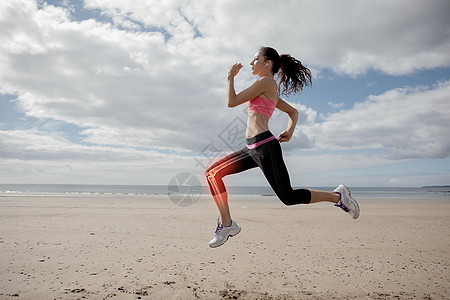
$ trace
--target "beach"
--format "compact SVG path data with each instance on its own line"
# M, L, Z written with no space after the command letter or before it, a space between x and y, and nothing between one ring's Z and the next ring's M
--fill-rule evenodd
M0 299L450 299L450 199L401 199L360 199L361 217L355 221L339 209L328 203L285 207L275 196L230 196L230 205L233 219L242 227L242 232L214 250L207 245L214 235L218 212L209 196L202 195L199 201L190 207L180 207L171 202L167 195L88 195L0 196Z

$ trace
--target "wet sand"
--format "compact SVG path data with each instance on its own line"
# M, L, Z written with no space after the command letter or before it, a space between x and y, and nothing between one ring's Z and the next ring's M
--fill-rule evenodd
M327 203L288 207L272 197L238 196L232 196L230 202L233 217L242 227L241 233L219 248L212 249L207 246L214 233L218 213L213 203L206 196L191 207L183 208L174 205L167 196L119 195L73 195L69 196L23 197L0 196L0 299L450 299L450 200L360 200L361 217L353 221L347 214Z

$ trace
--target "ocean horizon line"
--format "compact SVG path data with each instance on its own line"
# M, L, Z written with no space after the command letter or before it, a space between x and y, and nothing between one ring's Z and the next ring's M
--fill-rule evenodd
M117 186L121 187L130 186L142 187L151 186L168 186L168 184L119 184L85 183L0 183L0 188L1 186L14 185L47 186ZM446 185L432 185L410 186L406 185L392 186L386 185L373 186L355 185L357 186L348 185L349 187L364 188L450 188L450 184ZM229 185L229 187L267 187L267 185ZM328 188L331 186L322 185L324 186L311 186L317 188ZM206 185L202 187L207 187ZM295 188L300 188L299 186Z
M0 184L0 195L5 196L22 196L45 195L76 195L89 194L94 195L98 194L139 195L164 195L179 194L206 195L210 194L208 186L182 185L124 185L102 184L22 184ZM366 187L350 186L353 196L361 198L450 198L450 185L445 185L441 186L401 187ZM269 196L277 196L269 185L265 186L255 186L234 185L226 187L230 195L246 195ZM332 191L335 187L324 186L320 187L308 187L308 188L328 191ZM297 189L306 187L293 187Z

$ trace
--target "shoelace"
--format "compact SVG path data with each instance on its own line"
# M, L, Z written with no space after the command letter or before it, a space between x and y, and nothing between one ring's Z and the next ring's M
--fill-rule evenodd
M223 227L219 220L219 217L218 220L217 227L215 231L215 235L218 236Z
M339 207L346 212L350 211L349 210L340 200L337 204L333 204L338 207Z

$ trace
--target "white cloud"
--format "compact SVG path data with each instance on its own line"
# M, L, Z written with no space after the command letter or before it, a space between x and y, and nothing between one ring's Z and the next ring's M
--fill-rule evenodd
M226 67L239 60L247 66L237 78L236 86L241 89L254 79L249 76L248 64L259 45L271 45L283 52L289 52L315 69L327 68L354 76L373 68L389 74L407 74L422 69L450 66L449 1L429 1L425 7L421 1L268 1L146 1L142 0L114 1L85 0L85 6L113 19L113 24L98 20L75 21L72 16L74 7L39 6L32 0L17 0L0 2L0 92L17 95L17 104L26 115L41 119L52 119L77 125L85 143L77 146L54 135L47 136L42 132L4 131L2 157L27 160L82 159L108 158L111 162L121 155L132 162L145 151L132 152L133 146L159 149L143 155L151 160L160 159L161 151L170 150L197 154L237 116L242 116L242 111L227 109L225 103ZM326 116L323 123L316 123L317 113L310 108L292 103L301 112L295 140L285 146L286 150L317 147L321 149L348 148L385 147L399 157L446 157L449 146L447 138L439 138L443 133L442 124L448 124L448 107L442 99L448 98L448 81L428 90L398 89L373 97L349 110ZM270 124L275 135L286 128L286 116L275 115ZM18 142L18 137L42 147L38 149Z
M410 87L394 89L377 96L371 96L364 102L356 103L352 109L330 114L324 117L324 122L315 124L305 130L308 136L313 137L316 147L329 150L350 149L390 149L393 157L402 158L442 158L450 156L450 137L448 133L448 126L450 122L450 81L438 82L433 88L419 87Z
M138 161L147 158L153 158L157 161L165 160L165 156L159 153L150 151L141 151L130 148L118 148L89 145L82 145L73 143L57 135L53 135L46 132L34 130L9 130L7 131L0 131L0 142L1 148L0 153L1 157L28 160L66 160L64 159L87 161L113 161L119 158L126 161Z
M344 106L346 104L342 102L339 103L327 102L328 105L335 109L338 109Z
M203 169L198 166L194 156L184 156L168 153L163 153L149 149L142 150L126 147L108 146L82 145L71 142L59 136L36 130L14 130L4 131L0 130L0 155L2 159L0 163L0 181L4 183L12 182L59 183L134 184L164 184L172 177L181 172L194 172L198 177L203 177Z
M131 133L132 129L149 131L148 136L156 136L160 138L148 140L155 147L177 147L181 144L188 149L201 147L192 142L200 130L204 132L203 122L211 123L223 120L221 126L226 123L228 118L218 104L224 104L224 94L218 94L218 84L205 68L198 68L199 62L191 59L185 49L177 49L166 45L162 34L151 32L141 33L124 31L91 20L78 23L74 22L67 22L67 18L60 17L53 19L47 16L53 13L59 16L68 12L48 5L41 10L31 6L26 11L31 22L21 24L23 33L34 30L29 39L20 41L30 49L40 49L39 53L20 47L16 43L11 46L6 44L2 47L2 56L5 62L1 79L3 92L18 94L19 106L30 116L38 118L51 118L90 128L85 131L91 142L105 143L105 132L112 130L115 138L126 137L131 145L142 146L139 132L134 142ZM13 40L17 31L7 29L3 31L7 38ZM180 128L184 128L192 127L192 132L180 132ZM216 73L217 67L212 66L212 74ZM216 130L206 130L211 136ZM108 144L113 144L117 140L110 140ZM18 49L26 49L18 54ZM18 10L10 6L10 10Z
M434 35L444 36L441 16L444 4L438 1L424 10L410 3L373 2L355 5L353 1L337 2L267 2L256 6L254 2L228 1L157 1L85 1L87 8L95 8L122 24L124 19L134 21L148 28L160 28L160 32L129 31L92 20L77 22L70 21L70 10L46 5L40 9L31 1L23 1L23 5L2 1L2 37L1 58L3 71L0 76L2 92L17 93L21 108L30 116L41 118L52 118L88 128L85 132L91 142L107 143L105 132L113 131L112 145L117 139L129 141L130 145L143 146L140 132L135 138L131 133L134 129L151 131L146 135L160 138L148 140L155 147L182 147L199 151L200 146L194 142L202 133L202 138L217 134L238 113L227 109L224 102L226 67L237 58L250 58L259 45L269 43L280 46L280 50L292 50L308 63L350 73L361 72L371 67L395 73L450 63L448 52L444 50L447 39L430 39L428 33L433 30ZM392 42L405 32L414 41L421 40L422 34L430 42L414 46ZM430 58L425 66L413 58L426 52ZM248 82L244 72L237 82ZM425 19L430 21L426 27L420 26ZM411 23L417 24L411 27L398 25ZM419 24L413 23L420 16ZM281 14L284 22L278 21ZM376 19L372 15L378 11ZM196 37L198 31L202 37Z
M204 59L208 57L208 51L202 51L202 47L215 51L216 59L231 52L242 57L251 56L257 47L267 43L275 46L281 51L291 52L309 64L333 69L339 72L350 74L359 74L373 68L390 74L406 74L418 69L424 69L450 65L450 34L446 29L450 24L448 17L450 10L450 2L443 0L428 1L425 7L421 0L409 1L332 1L270 1L262 3L258 1L170 1L112 1L86 0L87 7L100 9L110 16L125 16L148 26L161 28L170 35L169 45L181 46L185 49L191 46ZM203 38L193 40L196 30Z

